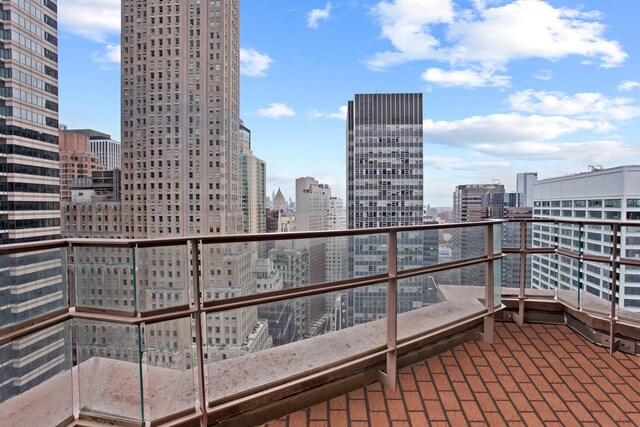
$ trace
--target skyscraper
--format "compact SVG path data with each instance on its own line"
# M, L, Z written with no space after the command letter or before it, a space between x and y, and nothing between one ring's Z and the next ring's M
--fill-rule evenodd
M57 0L43 1L2 1L3 30L0 34L2 53L0 92L2 99L0 103L0 244L5 244L57 239L60 235L60 201L58 123L58 93ZM21 255L0 256L0 328L27 320L66 306L66 278L64 274L64 250L43 250ZM64 350L68 333L61 324L43 332L17 340L4 347L0 369L0 401L27 390L68 367L69 356Z
M375 228L423 224L423 116L422 93L401 94L357 94L348 105L347 129L347 222L350 229L368 228L372 231L371 235L354 237L350 243L349 256L349 273L356 277L374 274L387 270L386 236L375 235ZM356 325L384 317L386 310L386 294L383 286L371 286L355 290L350 293L350 321ZM398 236L398 269L423 266L423 241L419 232L411 236ZM398 302L399 312L422 306L423 287L421 278L416 278L399 286Z
M517 187L516 191L521 194L521 201L520 206L527 207L533 207L533 187L538 178L537 172L527 172L523 173L517 173Z
M135 238L215 234L234 234L243 232L239 103L239 0L144 3L142 7L139 1L123 0L121 64L122 94L122 180L123 229L126 237ZM212 245L202 248L202 277L205 299L218 299L226 296L256 293L255 275L247 273L255 260L249 244L239 243L223 247ZM145 253L144 268L136 275L143 293L139 298L144 309L184 303L189 294L182 282L174 280L187 261L186 248L177 248ZM208 336L209 358L213 360L237 356L260 348L255 344L267 342L266 324L257 321L257 310L253 308L223 319L217 314L206 322L216 326ZM177 341L184 343L191 340L184 337ZM184 332L190 338L190 329Z

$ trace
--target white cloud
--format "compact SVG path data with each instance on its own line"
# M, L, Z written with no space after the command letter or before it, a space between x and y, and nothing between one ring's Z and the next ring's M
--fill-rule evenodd
M618 86L617 90L620 91L630 91L636 88L640 87L640 82L625 80Z
M260 115L264 117L274 118L294 116L296 114L295 111L283 103L270 103L268 107L263 109L258 109L257 112Z
M321 112L317 110L311 110L309 113L310 117L315 118L328 118L342 120L346 120L347 112L347 106L341 106L337 112L329 113Z
M271 64L274 60L270 58L267 54L263 54L251 48L240 48L240 70L241 74L253 77L264 77Z
M627 120L640 116L640 106L633 105L634 99L617 97L610 99L599 93L579 93L571 96L560 92L551 92L526 90L514 93L509 97L508 101L512 109L525 112L569 116L576 116L580 118L587 118L605 120Z
M455 157L426 156L424 159L425 166L427 166L442 170L480 170L482 171L494 169L503 169L509 167L511 163L504 161L482 162L468 162L461 158Z
M551 70L545 69L541 69L538 73L534 74L534 78L541 80L547 81L552 79L553 78L553 74Z
M330 14L332 7L332 3L327 3L324 9L314 9L307 13L307 27L314 29L317 29L319 25L319 21L323 20L327 20L330 18Z
M530 160L573 160L602 162L610 158L631 154L632 150L622 142L613 140L598 140L575 142L560 142L556 139L580 132L593 132L597 133L614 131L615 127L607 123L573 119L560 116L521 115L516 113L469 117L465 119L451 122L426 120L424 124L424 137L426 142L473 149L484 154L512 158L524 158Z
M120 0L64 0L59 3L58 17L62 29L82 36L98 42L105 42L109 36L118 35L120 31L121 16L120 7Z
M92 56L93 61L99 64L104 64L106 67L109 64L120 64L120 45L106 44L104 52L94 52Z
M447 87L460 86L469 88L474 87L485 87L490 86L499 87L508 86L510 81L510 76L498 75L489 70L480 70L476 71L471 69L446 71L439 68L430 68L422 74L422 79L428 82L438 84Z
M599 60L603 67L619 66L628 57L617 41L604 38L605 26L597 21L602 18L598 12L584 12L579 9L555 8L543 0L518 0L503 4L492 1L476 0L473 9L461 9L451 0L383 0L371 9L381 27L381 35L390 41L395 50L376 53L367 63L371 69L382 70L388 67L410 61L421 60L435 60L451 64L453 69L480 69L489 70L504 69L511 61L529 58L539 58L553 61L572 55ZM437 32L433 32L434 25L441 25Z

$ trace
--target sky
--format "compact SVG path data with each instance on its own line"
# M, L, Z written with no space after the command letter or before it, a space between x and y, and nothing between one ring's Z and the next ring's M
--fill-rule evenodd
M424 106L424 203L433 206L451 206L455 185L500 182L509 191L514 191L517 172L537 172L540 179L587 171L590 165L609 167L640 163L640 46L636 23L640 21L640 0L385 0L379 1L241 0L241 116L252 133L252 152L267 163L267 196L280 187L285 197L295 198L295 178L309 175L330 186L333 195L345 198L345 114L347 102L357 93L423 92ZM64 0L59 2L59 47L60 121L72 128L94 128L120 139L120 78L119 74L120 0Z

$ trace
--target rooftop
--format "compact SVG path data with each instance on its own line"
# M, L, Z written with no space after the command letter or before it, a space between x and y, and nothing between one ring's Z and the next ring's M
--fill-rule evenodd
M399 371L398 388L394 391L376 382L266 423L265 427L305 426L354 427L374 426L481 425L501 426L508 425L640 425L640 362L637 356L617 352L612 354L588 341L566 325L534 324L496 323L495 344L471 341Z

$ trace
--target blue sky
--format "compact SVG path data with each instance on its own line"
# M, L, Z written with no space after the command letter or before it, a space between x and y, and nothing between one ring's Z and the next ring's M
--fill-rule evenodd
M381 1L241 0L241 47L242 51L241 116L252 131L254 153L267 162L267 195L280 186L286 197L295 197L295 177L312 176L332 187L334 196L345 197L345 135L344 106L355 93L423 92L425 121L425 205L450 206L455 185L499 181L514 191L516 172L537 171L540 179L583 171L594 164L610 167L640 162L640 44L636 42L640 8L639 0L545 0L385 0ZM66 0L59 2L60 120L72 128L92 127L120 139L119 108L119 0Z

